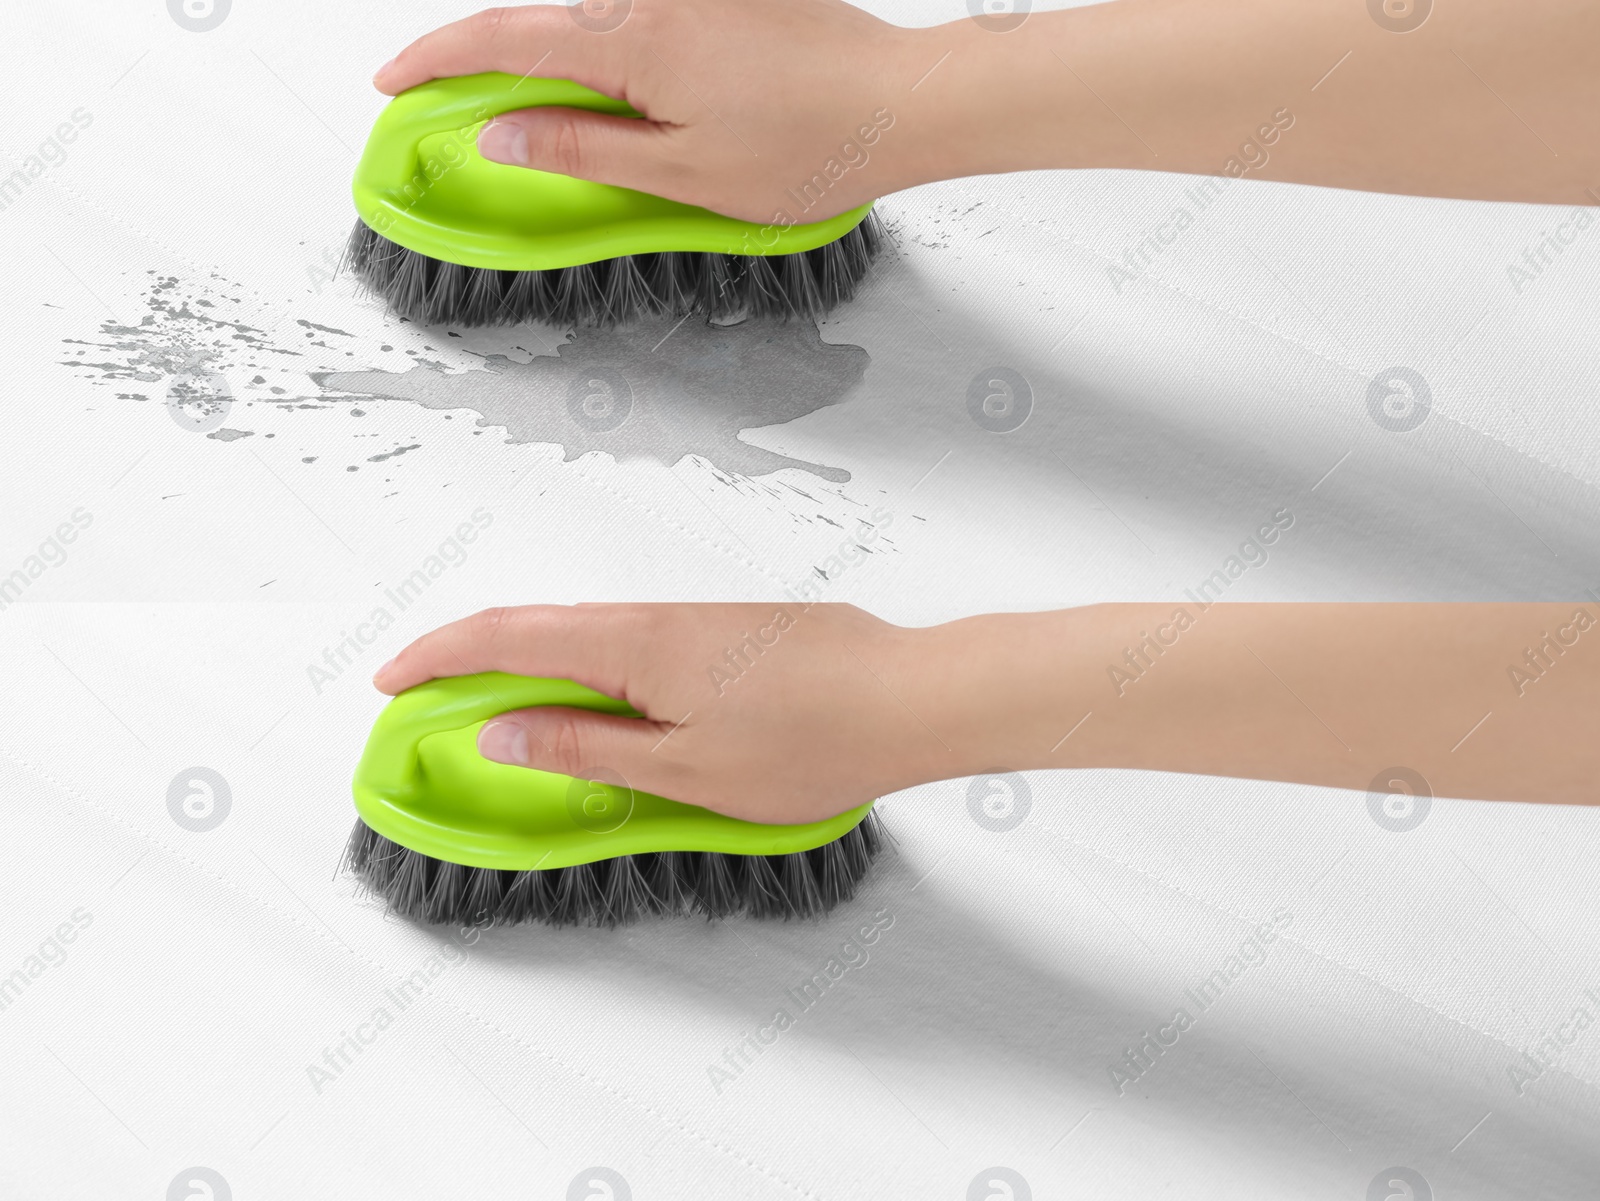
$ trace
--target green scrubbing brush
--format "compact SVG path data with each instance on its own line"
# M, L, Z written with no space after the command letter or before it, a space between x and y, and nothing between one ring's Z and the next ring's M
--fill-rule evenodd
M602 781L589 781L485 760L477 751L476 738L485 721L507 711L537 705L561 705L638 717L628 705L569 681L486 673L428 681L393 698L377 720L355 774L353 789L358 816L345 859L362 884L402 916L425 923L482 924L619 925L650 914L816 918L851 897L881 847L881 832L870 803L821 822L789 826L752 823Z
M880 247L883 235L869 204L817 223L761 226L637 191L485 160L476 150L477 133L490 118L522 108L557 105L637 118L629 105L568 81L489 73L430 81L399 95L385 107L373 130L353 180L358 217L346 258L360 278L401 316L426 324L509 325L528 320L602 327L652 315L819 317L854 293Z

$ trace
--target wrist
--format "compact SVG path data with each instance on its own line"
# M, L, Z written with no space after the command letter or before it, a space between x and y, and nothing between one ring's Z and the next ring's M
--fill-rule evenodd
M1004 78L1004 54L998 37L984 32L971 20L965 19L939 26L905 30L899 97L903 114L902 135L893 166L896 190L935 181L1012 170L1006 118L1010 85Z
M892 106L904 119L888 172L892 190L952 178L1029 170L1138 167L1151 166L1149 152L1096 96L1092 86L1106 87L1100 76L1120 74L1121 18L1122 4L1032 14L1022 26L1003 33L969 18L930 28L904 30L897 73L907 81ZM1096 79L1086 84L1084 71Z
M1096 685L1104 686L1104 670L1098 659L1109 614L1104 606L1090 606L1053 612L984 615L935 626L900 630L895 641L900 678L906 681L905 703L934 735L920 745L902 769L917 782L973 775L998 768L1009 770L1099 766L1085 720L1102 697L1095 694Z

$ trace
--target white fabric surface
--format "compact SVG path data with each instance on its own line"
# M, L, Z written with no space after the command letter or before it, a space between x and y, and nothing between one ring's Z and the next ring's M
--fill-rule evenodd
M409 35L460 13L450 3L244 4L206 35L180 30L159 3L10 10L0 150L16 167L79 108L93 120L1 214L9 436L0 450L0 578L80 513L76 535L0 614L0 782L11 850L0 892L0 980L68 923L75 933L0 1011L0 1195L158 1197L195 1164L219 1174L234 1197L553 1196L609 1167L636 1197L970 1197L1015 1173L1014 1197L1361 1198L1386 1167L1412 1168L1440 1199L1594 1195L1600 1030L1570 1024L1576 1008L1600 1016L1594 811L1440 801L1415 831L1380 829L1358 793L1131 773L1035 773L1028 817L1005 834L979 828L957 780L885 800L896 845L860 901L819 925L650 923L619 932L495 930L464 949L363 905L333 870L351 820L348 774L379 703L365 677L415 633L486 604L536 601L769 598L809 576L863 510L893 514L879 550L830 581L826 594L907 623L1118 598L1182 597L1276 509L1297 520L1230 599L1580 599L1600 583L1597 232L1582 238L1519 292L1506 271L1566 213L1527 206L1445 203L1239 182L1120 291L1107 270L1178 206L1194 180L1132 173L1046 174L927 187L884 202L899 250L820 335L871 359L824 407L792 421L747 423L697 394L684 356L646 398L670 460L577 452L581 440L509 442L470 412L329 391L312 372L406 372L417 358L481 383L484 357L552 355L567 332L441 338L397 325L322 270L348 230L347 176L376 107L365 74ZM308 671L480 508L492 521L411 607L319 687ZM236 401L218 438L179 427L161 400L184 356L224 375ZM1029 380L1036 408L1020 432L989 434L967 417L966 381L998 364ZM1433 411L1407 434L1378 428L1365 403L1371 377L1400 364L1430 381ZM197 765L221 773L232 798L226 821L196 834L168 815L168 784ZM787 997L877 913L886 929L810 1010ZM1203 1013L1185 995L1270 921L1278 935ZM1110 1069L1182 1007L1195 1022L1120 1093ZM781 1007L794 1025L718 1089L708 1070ZM318 1088L307 1071L383 1006L395 1019ZM563 405L567 378L556 372L517 393L540 414ZM803 464L743 477L729 463L752 446ZM1513 1073L1558 1030L1560 1051L1536 1080ZM961 15L949 4L885 14L922 23ZM392 992L419 970L428 987L401 1010Z

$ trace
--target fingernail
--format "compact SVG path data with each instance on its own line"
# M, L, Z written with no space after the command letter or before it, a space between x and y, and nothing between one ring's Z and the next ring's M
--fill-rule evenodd
M391 659L378 668L372 678L375 681L381 677L393 666L395 659Z
M521 126L514 123L491 122L479 133L478 148L483 157L492 161L511 165L528 166L530 161L527 133Z
M373 76L374 80L378 79L393 67L397 59L391 59L376 71Z
M524 727L516 720L498 720L487 723L481 730L477 742L479 753L485 758L495 762L520 766L527 766L529 762L528 734Z

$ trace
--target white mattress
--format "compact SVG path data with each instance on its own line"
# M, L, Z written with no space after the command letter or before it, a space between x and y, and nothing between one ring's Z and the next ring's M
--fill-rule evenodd
M864 510L892 516L875 552L829 579L825 595L916 625L977 612L1183 595L1278 509L1296 521L1229 599L1576 599L1600 584L1597 233L1578 240L1520 291L1508 273L1563 211L1350 194L1247 181L1232 186L1129 282L1111 273L1197 181L1140 173L1039 174L929 186L882 203L897 245L860 297L817 330L640 332L435 335L393 322L330 272L350 223L347 177L378 103L365 78L403 39L460 13L445 2L243 5L204 36L180 30L161 6L100 3L9 11L9 101L0 111L0 149L17 168L64 122L77 133L0 212L8 436L0 450L0 574L28 577L0 616L0 782L11 848L0 893L0 981L22 971L0 1011L0 1194L17 1198L191 1196L393 1196L1363 1198L1478 1198L1594 1195L1600 1046L1594 811L1440 801L1413 831L1381 829L1360 793L1115 771L1030 774L1031 810L1015 829L991 833L969 817L965 780L885 798L894 845L860 900L817 925L649 923L621 931L494 930L467 944L386 918L333 872L352 818L347 778L379 702L366 676L430 626L493 603L770 598L814 575ZM626 437L582 429L565 415L572 370L621 366L644 378ZM995 366L1021 374L1034 400L1022 430L993 434L968 417L967 381ZM1427 380L1432 408L1417 429L1382 429L1367 407L1372 380L1399 366ZM214 429L183 428L163 401L180 370L221 375L234 401ZM196 832L168 811L202 767L226 783L225 819ZM370 642L339 643L385 606L394 621ZM430 583L402 609L387 591L420 569ZM830 986L807 1006L792 991L820 972ZM946 3L901 20L955 19L963 6ZM476 542L449 542L480 511Z

